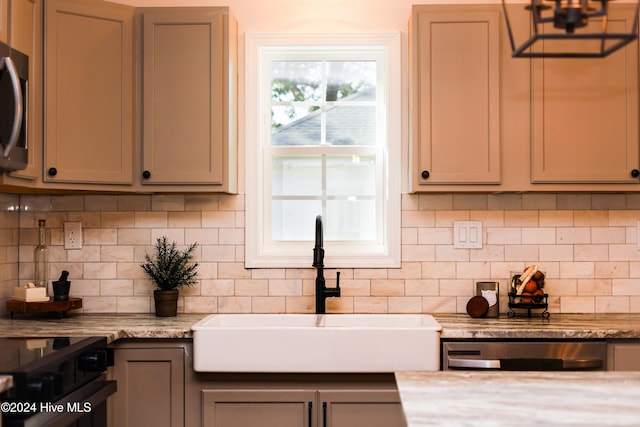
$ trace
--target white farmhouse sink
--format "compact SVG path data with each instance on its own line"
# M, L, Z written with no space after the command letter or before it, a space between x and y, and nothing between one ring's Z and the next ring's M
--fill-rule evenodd
M391 372L407 370L440 370L440 349L439 338L441 327L431 315L371 314L212 314L193 325L194 369L201 372L331 372L340 373Z

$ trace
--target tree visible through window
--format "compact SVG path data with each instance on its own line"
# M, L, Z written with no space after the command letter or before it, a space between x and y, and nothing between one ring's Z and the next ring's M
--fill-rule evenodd
M263 231L258 238L262 249L271 248L271 253L286 255L288 250L295 256L306 242L313 242L315 217L323 216L325 246L336 245L326 254L351 255L357 250L369 254L388 253L389 187L389 82L386 46L311 46L304 47L272 46L260 49L259 57L261 73L258 82L260 126L257 165L264 173L256 181L258 225L255 229Z

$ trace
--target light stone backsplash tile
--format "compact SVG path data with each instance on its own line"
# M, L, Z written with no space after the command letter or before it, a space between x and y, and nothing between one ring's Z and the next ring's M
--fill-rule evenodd
M456 298L454 297L437 296L433 297L422 297L422 311L425 313L454 313L457 311Z
M563 296L562 299L562 311L564 312L573 313L577 312L584 313L595 313L595 297L591 296Z
M195 296L188 296L184 298L184 304L185 312L192 313L217 313L217 297Z
M504 216L504 225L507 227L538 227L539 223L539 211L516 210L511 211L505 211Z
M153 301L152 297L129 297L126 296L122 297L117 297L117 312L122 313L148 313L153 310ZM186 304L186 297L185 299L185 306Z
M630 308L630 300L628 296L596 296L595 299L595 312L600 313L625 313L629 312Z
M0 305L1 303L0 313L5 312L6 302L12 294L12 288L16 286L19 282L19 238L20 216L20 196L11 194L0 194Z
M551 312L575 313L640 312L640 252L637 248L637 223L640 218L640 196L636 194L448 194L402 195L402 266L394 269L341 269L342 298L326 300L328 312L357 313L465 313L467 300L474 295L476 281L497 280L500 284L500 309L506 313L509 274L535 262L547 274L546 289ZM0 194L0 298L3 310L13 285L33 279L33 248L37 241L37 220L47 219L47 240L50 250L50 276L56 278L62 269L69 270L73 296L83 297L83 311L89 313L109 312L138 313L153 312L152 285L140 267L145 255L152 250L156 238L165 235L182 246L198 241L196 259L200 264L198 285L181 290L178 311L190 313L313 313L315 271L311 268L244 269L244 195L22 195ZM483 222L483 249L453 249L453 223L460 220L474 220ZM64 250L62 227L65 221L83 221L83 249ZM327 271L328 286L335 286L335 272Z
M612 279L579 279L577 282L577 293L580 295L612 295Z
M251 296L222 296L218 298L218 313L251 313L252 311Z

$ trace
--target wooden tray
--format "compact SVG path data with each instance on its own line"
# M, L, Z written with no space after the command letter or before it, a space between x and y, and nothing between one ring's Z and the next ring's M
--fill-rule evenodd
M82 299L71 297L66 301L56 301L52 300L43 302L30 302L15 300L7 300L7 309L10 313L10 315L13 319L14 312L21 313L45 313L49 312L53 313L57 313L59 318L64 317L69 310L82 308Z

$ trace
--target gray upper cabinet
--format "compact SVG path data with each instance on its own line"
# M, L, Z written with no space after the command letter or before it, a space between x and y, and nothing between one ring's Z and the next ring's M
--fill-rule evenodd
M499 184L501 179L500 120L500 8L486 5L468 7L432 5L413 6L410 24L410 46L411 102L412 183L414 190L440 184Z
M162 8L140 9L142 17L142 85L143 89L142 122L142 172L141 181L145 189L169 189L178 184L183 192L190 187L196 190L235 192L237 176L236 165L236 123L237 23L226 7L208 7L204 8Z
M600 59L538 59L533 61L532 83L532 182L537 183L639 183L637 173L640 168L638 121L638 41L604 58ZM608 27L611 32L628 32L633 24L633 5L613 5L609 14ZM590 26L599 25L593 21Z
M410 180L412 192L575 191L637 191L640 175L638 63L638 41L603 59L539 58L512 58L503 13L499 5L413 6L409 27L410 93ZM507 6L517 41L522 42L529 36L531 17L523 4ZM629 31L632 25L632 5L611 5L608 25L611 31Z
M0 39L10 39L11 26L6 11L18 13L21 40L30 50L35 68L30 83L33 97L30 101L30 133L33 137L31 153L35 160L29 169L0 177L0 185L26 186L52 190L68 190L142 192L237 192L237 24L227 7L159 8L138 8L97 0L16 0L10 9L7 0L0 0ZM30 37L23 37L31 27Z
M48 0L45 4L45 102L44 181L59 183L98 184L131 184L133 167L133 103L134 95L133 78L134 74L133 47L133 8L109 2L78 0Z
M8 26L9 22L8 13L9 9L8 6L9 0L0 0L0 42L8 43Z

